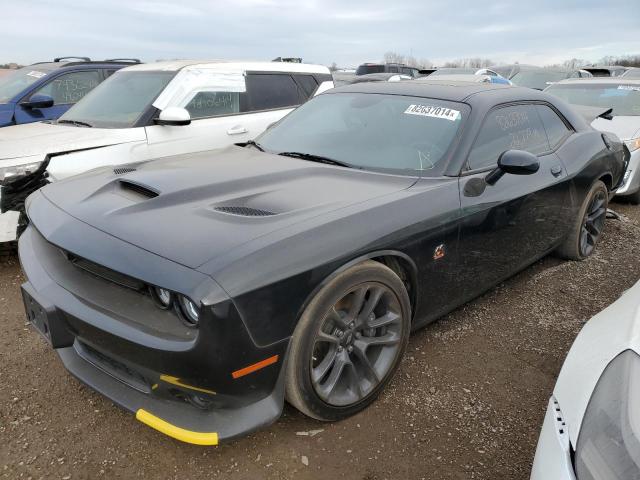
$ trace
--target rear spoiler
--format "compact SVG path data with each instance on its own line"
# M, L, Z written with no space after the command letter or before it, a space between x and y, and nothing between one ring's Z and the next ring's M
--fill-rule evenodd
M576 105L572 105L575 111L580 114L588 124L592 123L595 119L599 118L603 118L609 120L613 119L612 113L613 109L611 108Z

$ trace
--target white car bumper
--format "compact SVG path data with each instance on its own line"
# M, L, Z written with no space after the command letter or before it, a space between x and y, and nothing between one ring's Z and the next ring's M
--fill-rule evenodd
M625 181L616 192L616 195L622 196L626 195L630 195L640 190L640 150L635 150L631 155L629 163L625 172Z
M576 480L571 459L568 429L565 424L563 415L557 402L554 397L551 397L547 408L541 433L539 438L530 480Z

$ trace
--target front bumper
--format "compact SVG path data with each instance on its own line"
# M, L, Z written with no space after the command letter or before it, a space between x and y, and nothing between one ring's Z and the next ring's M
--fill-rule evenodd
M282 412L284 397L283 362L286 355L288 339L262 348L255 345L229 299L207 306L203 301L202 318L198 329L180 326L178 318L171 320L172 313L158 309L138 292L134 292L65 263L66 259L60 250L51 244L32 226L20 238L19 249L20 260L28 280L22 287L27 314L32 323L55 347L66 368L78 379L135 415L138 420L178 440L201 445L211 445L246 434L277 420ZM259 363L262 368L251 369Z
M571 458L571 448L569 438L568 428L564 420L560 406L555 398L551 397L549 401L537 447L530 479L535 480L576 480Z
M631 153L629 162L624 175L626 179L622 185L617 189L616 194L618 196L632 195L640 190L640 150L637 150Z

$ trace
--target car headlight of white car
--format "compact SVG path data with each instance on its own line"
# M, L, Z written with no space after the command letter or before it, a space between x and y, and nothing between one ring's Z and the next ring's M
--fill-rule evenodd
M640 356L631 350L626 350L611 361L598 381L585 413L579 433L575 457L575 468L578 480L615 479L629 479L640 478Z
M36 162L32 162L15 165L0 167L0 183L7 179L11 178L11 177L27 175L27 174L32 173L38 169L42 163L42 161L38 161Z
M640 137L632 139L628 140L624 140L626 141L624 142L628 148L630 152L640 149Z

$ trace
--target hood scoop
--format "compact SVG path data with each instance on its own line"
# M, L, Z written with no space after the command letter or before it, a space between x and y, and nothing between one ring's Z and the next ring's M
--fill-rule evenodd
M122 175L124 174L133 172L137 170L136 168L130 167L117 167L113 169L113 173L116 175Z
M263 217L276 215L276 213L271 211L254 208L245 206L231 205L225 206L216 206L214 209L215 211L231 215L246 217Z
M138 201L141 197L149 199L157 197L160 193L159 191L152 188L136 182L129 180L120 180L119 185L122 192L126 194L133 194Z

